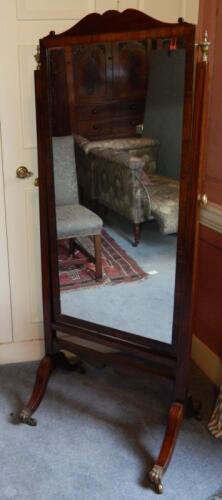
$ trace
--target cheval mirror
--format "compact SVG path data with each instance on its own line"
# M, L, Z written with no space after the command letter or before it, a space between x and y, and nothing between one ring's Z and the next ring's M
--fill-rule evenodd
M132 8L123 12L109 11L101 15L96 13L87 16L67 31L58 35L53 32L41 40L35 76L38 149L41 241L45 347L46 353L40 364L32 396L20 414L21 422L36 425L32 415L42 400L50 374L59 363L83 371L82 361L98 367L109 365L119 369L140 370L167 377L173 382L172 403L169 410L167 427L159 455L149 475L150 480L157 492L163 492L162 475L170 460L187 403L188 367L191 339L197 233L200 202L204 201L199 193L206 92L208 40L206 35L195 58L195 27L180 19L177 24L162 23ZM68 353L76 355L69 359Z

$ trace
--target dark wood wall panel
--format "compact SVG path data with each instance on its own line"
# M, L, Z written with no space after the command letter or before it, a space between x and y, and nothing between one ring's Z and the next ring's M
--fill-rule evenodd
M200 244L198 260L198 279L197 302L194 330L198 337L203 342L222 359L222 235L206 227L202 226L200 232Z
M208 146L205 184L206 182L206 191L210 200L218 204L222 204L222 55L221 51L222 45L222 2L219 0L218 5L217 19L215 43L214 54L214 60L211 97L209 113Z
M207 151L205 169L205 176L203 186L203 190L207 193L209 201L222 205L222 170L221 166L222 160L222 142L221 138L222 122L222 66L221 62L222 32L222 4L221 0L200 0L200 8L198 34L199 39L203 38L203 34L206 28L209 34L209 38L211 45L209 55L210 74L209 89L210 98L209 101L209 112L208 126L206 131Z
M222 66L221 62L222 32L222 0L200 0L199 20L197 34L198 40L202 40L205 29L209 30L208 31L211 44L209 55L209 91L208 124L206 130L206 141L207 145L204 169L205 173L203 181L202 191L207 193L209 201L217 204L222 205L222 114ZM206 227L201 226L200 233L197 280L197 295L194 330L199 339L222 359L222 234L216 232Z

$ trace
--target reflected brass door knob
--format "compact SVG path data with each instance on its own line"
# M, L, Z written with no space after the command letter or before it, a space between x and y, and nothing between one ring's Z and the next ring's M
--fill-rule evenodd
M16 174L17 178L23 179L27 177L29 177L33 175L33 172L30 172L27 168L26 166L19 166L16 171Z
M208 198L206 193L202 194L199 194L198 196L198 200L200 204L200 205L202 208L206 208L206 207L208 203Z

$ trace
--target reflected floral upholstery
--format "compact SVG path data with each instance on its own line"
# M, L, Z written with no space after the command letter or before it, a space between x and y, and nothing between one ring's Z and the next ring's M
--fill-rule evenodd
M76 164L78 175L78 180L79 188L83 189L85 194L91 199L96 199L95 188L97 182L94 164L95 155L106 154L106 150L111 150L112 155L130 152L130 156L145 157L146 161L146 169L150 172L155 172L156 168L159 145L159 141L155 139L142 137L129 138L113 139L90 141L83 137L75 134L74 136L75 142L75 148Z
M75 146L78 178L85 194L90 198L96 200L102 205L113 210L135 224L143 223L153 217L157 220L162 234L176 233L178 228L179 186L178 181L156 174L159 141L155 139L143 138L118 139L103 141L94 141L90 142L86 139L75 135Z

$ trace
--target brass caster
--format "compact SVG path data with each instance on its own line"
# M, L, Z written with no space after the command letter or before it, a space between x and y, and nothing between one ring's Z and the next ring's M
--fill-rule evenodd
M27 407L25 407L21 412L19 415L19 421L22 423L26 424L30 426L36 426L37 424L37 423L36 419L31 416L32 414L31 410Z
M77 371L78 373L85 374L85 369L81 361L75 356L68 356L62 351L58 351L54 356L55 361L56 365L67 371Z
M86 370L82 363L80 362L77 367L77 373L81 374L85 374L86 372Z
M163 492L163 485L161 481L157 486L156 484L156 490L158 494L162 494Z
M162 494L163 492L162 475L163 471L163 467L156 465L154 465L154 466L150 472L149 473L149 477L151 482L155 489L157 493Z
M203 420L202 419L201 411L202 409L202 403L201 405L200 401L195 401L191 395L187 398L186 409L186 416L189 418L193 418L199 421Z

